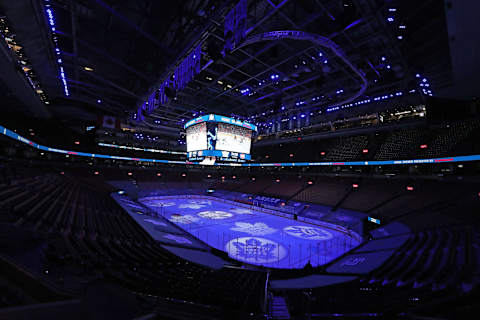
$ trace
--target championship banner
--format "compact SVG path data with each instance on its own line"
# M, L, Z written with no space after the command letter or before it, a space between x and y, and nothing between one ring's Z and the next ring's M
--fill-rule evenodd
M196 74L200 73L201 69L201 60L202 50L201 45L198 45L195 50L194 52L195 52L193 56L194 62L194 74Z
M168 102L168 97L167 97L165 92L165 88L168 87L168 82L166 81L160 86L159 91L159 101L160 105L162 105Z
M225 17L224 36L224 55L229 52L234 48L238 46L245 37L247 16L247 0L240 0L235 7L229 11Z
M156 92L153 92L149 97L148 101L147 110L147 114L148 114L152 113L155 107L155 98Z

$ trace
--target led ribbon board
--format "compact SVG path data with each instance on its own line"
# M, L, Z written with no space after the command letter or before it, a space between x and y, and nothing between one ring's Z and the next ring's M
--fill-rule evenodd
M184 125L184 129L186 129L191 126L197 124L204 122L218 122L230 124L242 127L249 129L253 131L257 131L257 126L244 121L238 120L231 118L219 115L209 114L210 115L201 116L196 118L189 121Z
M320 166L363 166L386 165L425 164L439 164L447 162L463 162L480 161L480 155L469 155L465 156L458 156L439 158L421 159L399 160L369 161L357 161L335 162L297 162L275 163L218 163L215 165L224 166L266 167L268 166L281 167L297 167ZM200 165L196 162L165 160L161 159L141 158L115 156L111 155L97 154L65 150L48 147L40 145L0 125L0 132L6 136L40 150L77 156L122 160L171 164L192 165Z

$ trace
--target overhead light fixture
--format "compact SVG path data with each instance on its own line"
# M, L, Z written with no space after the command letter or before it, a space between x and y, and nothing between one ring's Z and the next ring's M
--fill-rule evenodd
M84 70L91 72L95 70L94 69L90 67L86 66L85 65Z

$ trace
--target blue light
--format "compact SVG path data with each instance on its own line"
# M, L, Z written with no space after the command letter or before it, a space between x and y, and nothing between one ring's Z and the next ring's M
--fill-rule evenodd
M239 91L244 95L247 95L250 91L250 89L248 88L246 88Z
M396 39L402 40L403 38L404 37L400 35L396 37L398 38Z
M386 59L383 55L381 58L382 61L386 61Z
M54 15L53 11L49 3L49 0L45 0L44 2L46 7L45 11L47 16L48 22L50 24L52 33L52 38L54 45L54 49L57 55L60 56L60 50L58 46L58 42L56 37L54 33L55 33L56 29ZM66 79L66 77L63 66L63 60L60 58L58 58L57 61L59 69L60 79L63 85L65 96L69 96L70 95L68 85Z
M394 22L394 18L393 17L389 17L388 16L387 21L391 23Z
M305 114L301 114L301 118L305 118L306 115Z

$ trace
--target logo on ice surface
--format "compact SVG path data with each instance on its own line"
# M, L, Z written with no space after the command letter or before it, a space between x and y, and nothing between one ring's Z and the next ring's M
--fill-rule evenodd
M250 209L242 208L234 208L236 209L231 209L230 211L237 214L253 214L253 213Z
M288 234L292 236L309 240L327 240L332 238L333 237L331 233L322 229L314 227L307 226L303 226L297 225L299 226L289 226L284 228L283 231Z
M257 222L257 223L236 222L234 227L230 228L230 230L235 231L247 233L251 235L265 235L273 233L277 231L277 230L268 226L264 223Z
M286 249L278 243L268 239L257 237L240 237L242 238L237 238L230 241L226 244L225 248L231 257L245 262L261 264L276 262L282 259L286 256Z
M233 214L223 211L204 211L197 214L202 218L215 219L215 220L220 219L224 219L229 218L233 216Z
M181 224L190 224L199 220L199 218L192 215L184 215L174 214L170 216L169 220L174 223Z
M199 209L205 207L205 205L201 204L191 203L188 203L184 204L180 204L178 207L181 209L186 209L184 208L193 209Z
M200 199L202 200L189 200L189 203L194 203L198 204L211 205L212 203L212 201L210 200Z
M175 206L175 203L173 202L164 202L156 200L147 200L143 202L146 205L150 207L166 207Z
M190 200L186 203L182 204L179 205L179 208L199 209L208 206L206 205L211 205L211 201L209 200Z

